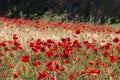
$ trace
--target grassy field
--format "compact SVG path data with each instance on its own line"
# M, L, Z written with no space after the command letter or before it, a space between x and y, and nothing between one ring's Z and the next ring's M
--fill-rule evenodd
M119 24L115 25L101 25L103 26L93 24L77 23L73 23L49 22L37 20L21 19L10 19L2 17L0 19L0 80L120 80L120 29Z

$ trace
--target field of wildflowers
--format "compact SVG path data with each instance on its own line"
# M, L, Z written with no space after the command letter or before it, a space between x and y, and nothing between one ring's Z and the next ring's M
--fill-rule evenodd
M104 25L101 26L93 24L94 25L88 25L84 23L71 23L51 22L47 22L38 20L22 19L9 19L5 17L1 17L0 20L0 80L120 80L120 28L114 29L113 27Z

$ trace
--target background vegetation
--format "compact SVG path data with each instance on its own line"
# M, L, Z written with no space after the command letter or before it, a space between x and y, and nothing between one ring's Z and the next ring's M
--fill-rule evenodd
M54 20L63 21L69 20L85 22L89 22L98 23L102 24L106 22L112 23L116 23L120 22L120 0L0 0L0 16L5 15L3 14L8 14L8 16L14 18L12 17L25 18L38 19L42 19L47 17L49 21L50 20Z

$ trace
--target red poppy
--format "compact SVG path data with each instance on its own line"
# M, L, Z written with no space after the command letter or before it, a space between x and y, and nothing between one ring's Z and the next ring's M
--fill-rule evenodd
M18 38L16 34L13 34L13 40L15 40L15 42Z
M52 64L51 60L50 62L47 63L46 66L51 66Z
M40 51L43 52L47 51L46 50L45 47L40 47Z
M84 41L82 42L86 45L90 44L89 41Z
M95 75L99 75L101 72L101 70L94 68L90 68L89 71L84 70L83 72L82 70L82 74L93 75L91 74Z
M11 64L9 66L11 69L15 67L13 66L15 65Z
M25 63L29 61L29 56L25 55L21 57L21 60Z
M33 63L34 66L39 67L40 63L40 60L35 60Z
M82 59L80 58L73 58L73 60L80 61Z
M53 52L52 51L48 51L47 54L49 58L52 58L53 54Z
M113 79L116 75L112 73L111 74L110 72L110 75Z
M119 38L117 37L116 36L113 40L113 42L119 42Z
M47 75L47 73L46 72L40 73L42 72L37 72L37 73L39 77L37 80L40 80L46 77Z
M104 68L108 68L108 65L107 64L103 62L102 64Z
M64 44L67 40L65 38L61 38L61 39Z
M76 30L75 32L76 34L80 34L81 31L80 30Z
M111 63L112 62L118 62L119 60L119 58L115 56L111 56L109 58Z
M120 53L120 45L117 45L116 47L118 52Z
M111 30L113 29L109 28L106 30L111 33L113 31Z
M14 46L20 46L20 43L15 41L14 44Z
M82 56L86 56L86 51L84 49L82 52Z
M30 47L34 47L34 43L30 43Z
M111 43L107 43L105 46L105 49L110 49L112 45Z
M48 38L47 43L54 43L54 40L50 39L49 40Z
M48 66L48 70L50 71L54 71L54 67L52 66Z
M75 78L74 74L70 74L69 77L70 80L74 80Z
M104 56L109 56L110 55L110 51L107 49L105 49L104 52Z
M88 63L91 65L95 65L95 61L93 60L92 60Z
M90 68L90 72L93 73L94 73L98 75L101 73L101 70L94 68Z
M55 57L57 59L61 57L61 54L56 54Z
M98 60L96 61L96 65L98 65L102 62L99 60Z
M19 78L20 76L21 75L17 72L14 72L13 75L14 78Z
M74 39L73 44L77 46L78 44L79 46L79 44L78 40L75 40Z
M120 30L119 30L114 33L119 34L120 34Z
M77 76L80 76L80 72L76 72L75 70L74 74Z
M64 58L63 63L68 64L71 62L69 60L65 60Z
M92 74L88 71L84 70L83 69L82 74L90 75Z
M36 47L32 47L32 50L36 53L39 51Z
M54 45L54 49L52 50L57 51L58 50L58 46L56 45Z
M14 42L11 40L6 41L9 43L7 44L12 44Z
M60 72L61 71L64 71L66 69L63 67L59 67Z
M0 47L1 46L5 47L7 45L5 41L4 41L0 43Z
M4 47L5 52L6 51L9 51L9 48L8 47Z

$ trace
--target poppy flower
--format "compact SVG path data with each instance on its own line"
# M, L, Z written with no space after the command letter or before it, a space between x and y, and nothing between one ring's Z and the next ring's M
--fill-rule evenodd
M47 51L46 50L45 47L40 47L40 51L43 52Z
M36 53L39 51L36 47L32 47L32 50Z
M86 51L84 49L82 52L82 56L86 56Z
M35 60L33 63L34 66L39 67L40 63L40 60Z
M84 70L83 69L82 74L90 75L92 74L88 71Z
M57 59L61 57L61 54L56 54L55 57Z
M115 56L111 56L109 58L111 63L112 62L118 62L119 60L119 58Z
M55 69L59 69L60 67L60 65L59 64L55 64Z
M13 66L15 65L11 64L9 66L11 69L15 67Z
M20 43L15 41L14 44L14 46L20 46Z
M97 75L101 74L101 70L94 68L90 68L88 71L84 70L83 69L82 74L93 75L91 74L96 75Z
M94 73L98 75L101 73L101 70L94 68L90 68L90 72L93 73Z
M112 45L111 43L107 43L105 46L105 49L110 49Z
M51 60L50 62L47 63L46 66L51 66L52 64Z
M116 36L113 40L113 42L119 42L119 38L117 37Z
M29 56L25 55L21 57L22 62L26 63L27 62L29 61Z
M96 65L98 65L102 62L99 60L98 60L96 61Z
M116 34L120 34L120 30L115 32Z
M75 78L74 74L70 74L69 77L70 80L74 80Z
M104 68L108 68L108 67L107 63L105 63L103 62L102 64Z
M80 34L81 31L80 30L76 30L75 32L76 34Z
M30 47L34 47L34 43L30 43Z
M61 71L64 71L66 69L63 67L59 67L60 72Z
M120 53L120 45L117 45L116 48L119 53Z
M53 54L53 52L52 51L48 51L47 54L49 58L52 58Z
M58 50L58 46L56 45L54 45L54 49L52 50L57 51Z
M6 47L5 46L8 44L4 41L0 43L0 46Z
M54 43L54 40L50 39L49 40L48 38L47 43Z
M42 72L37 72L38 76L39 76L37 80L40 80L46 77L47 76L45 72L41 73Z
M20 50L22 50L24 49L20 46L18 46L16 47Z
M94 65L95 63L94 59L93 61L92 59L89 63L90 65Z
M6 41L9 43L7 44L12 44L14 42L11 40Z
M104 52L104 56L109 56L110 55L110 51L107 49L105 49Z
M74 74L77 76L80 76L80 72L76 72L75 70Z
M64 44L67 40L65 38L61 38L61 39Z
M48 66L48 70L50 71L54 71L54 67L52 66Z
M8 47L4 47L5 52L6 51L9 51L9 48Z
M13 34L13 40L15 40L15 42L18 38L16 34Z
M112 73L111 74L110 72L110 75L113 79L116 75Z
M17 72L14 72L13 75L14 78L19 78L20 76L21 75Z
M65 58L62 62L66 64L69 64L71 62L69 60L65 60Z
M78 61L82 60L79 58L73 58L73 60Z
M107 31L111 33L112 31L112 29L108 28Z

